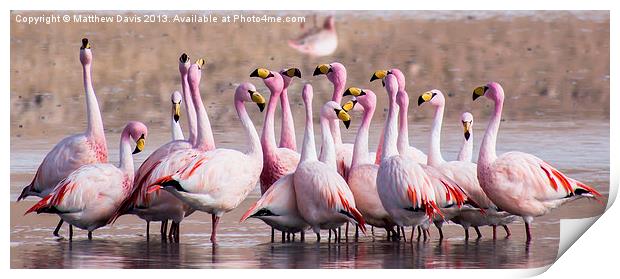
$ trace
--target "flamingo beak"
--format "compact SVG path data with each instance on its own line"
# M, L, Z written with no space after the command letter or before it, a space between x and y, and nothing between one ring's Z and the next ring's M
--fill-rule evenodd
M202 69L205 63L205 60L201 58L196 61L196 65L198 66L198 69Z
M379 70L374 73L370 80L370 82L373 82L374 80L381 79L385 78L385 77L388 73L388 71L386 70Z
M471 129L471 125L472 123L468 121L463 121L464 132L464 136L466 140L470 140L469 139L471 135L470 133Z
M348 112L354 109L358 101L354 98L343 105L342 107L344 111Z
M140 138L137 140L135 149L134 150L132 154L136 154L140 152L144 149L145 143L145 138L143 133Z
M182 53L182 54L179 59L179 61L183 64L187 63L190 60L188 55L186 53Z
M343 94L343 96L348 96L350 95L358 97L359 96L363 96L367 94L361 89L356 87L349 87Z
M92 48L90 46L89 40L87 38L83 38L82 41L82 47L81 45L80 49L88 49Z
M330 65L326 64L322 64L318 66L314 69L313 76L322 75L320 74L325 74L325 75L333 71Z
M418 105L419 107L422 103L427 102L431 100L433 96L431 92L426 92L419 96L418 101Z
M301 78L301 71L297 68L290 68L284 72L287 76L293 78L291 77L296 77Z
M264 110L266 101L264 97L259 93L255 91L249 90L248 92L250 93L252 101L258 105L259 109L261 113Z
M347 129L349 128L351 120L351 117L344 108L342 109L335 109L336 112L338 117L344 124Z
M178 122L180 118L181 113L180 104L181 103L174 103L174 113L173 117L175 122Z
M474 101L478 98L482 96L486 93L489 88L488 86L480 86L476 88L475 88L473 92L472 98Z

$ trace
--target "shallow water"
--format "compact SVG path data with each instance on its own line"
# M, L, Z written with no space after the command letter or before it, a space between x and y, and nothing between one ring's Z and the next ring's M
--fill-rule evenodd
M461 226L451 224L444 226L447 239L439 243L436 231L432 229L432 238L429 242L397 243L386 241L383 230L375 230L377 237L362 236L359 242L353 242L353 233L347 243L327 243L327 232L323 232L322 243L316 244L314 235L308 231L305 243L299 243L299 235L294 242L270 243L268 227L260 221L251 219L241 224L237 221L259 196L257 188L238 208L223 217L218 235L219 247L213 248L210 243L210 216L200 212L193 214L182 223L180 243L162 242L159 237L159 225L151 224L151 239L147 242L144 235L145 223L134 216L123 216L112 226L95 230L93 241L88 241L85 232L77 230L73 242L53 237L52 233L58 218L50 215L21 215L36 199L31 197L25 202L11 203L11 268L260 268L499 268L538 267L552 263L555 258L559 241L559 219L564 218L582 218L600 214L603 208L599 203L584 199L567 204L536 220L533 229L535 239L529 246L524 243L524 230L521 222L510 225L513 235L505 240L503 229L498 229L498 240L492 241L490 227L481 228L484 239L465 241ZM553 164L568 175L596 187L606 196L609 182L609 157L608 124L592 122L507 122L502 123L498 146L499 153L514 149L530 152ZM13 147L12 154L11 200L15 200L22 186L27 184L44 153L44 146L51 144L40 141L27 141ZM460 126L446 124L443 135L444 153L445 158L454 158L458 150ZM429 125L418 123L411 127L413 145L424 147ZM241 138L228 133L228 142L221 145L239 148ZM149 143L158 146L168 135L155 133ZM344 133L345 141L349 140L357 126ZM108 133L111 145L119 135ZM111 149L111 160L117 160L116 149ZM474 136L480 137L482 128L477 125ZM376 134L371 141L371 146L376 146ZM141 161L149 154L141 154L137 160ZM66 225L60 234L67 236ZM224 134L216 134L216 138L223 138ZM472 228L469 235L476 235ZM373 129L381 129L376 124Z

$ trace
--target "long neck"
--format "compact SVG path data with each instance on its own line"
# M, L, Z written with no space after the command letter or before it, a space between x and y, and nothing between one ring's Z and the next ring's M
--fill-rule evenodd
M271 92L270 98L268 103L267 108L265 115L263 127L260 141L263 148L264 155L272 154L275 152L276 146L274 122L276 108L279 97L279 92L276 92L270 88Z
M119 167L125 174L129 176L130 181L133 181L134 169L134 165L131 147L130 142L130 137L128 131L124 131L121 135L120 145L119 152Z
M183 73L185 74L181 74L181 80L183 95L183 100L185 104L185 110L187 113L187 120L189 131L189 135L188 142L195 144L197 139L197 122L196 109L194 105L191 94L187 77L187 73Z
M398 155L397 145L397 111L398 107L393 97L390 95L388 114L384 130L384 135L383 146L381 156L381 161L382 161L392 156Z
M332 120L329 124L330 129L333 140L335 144L342 144L342 140L340 130L340 122L337 120ZM345 85L344 82L336 81L338 82L333 83L334 87L332 98L332 102L333 101L337 103L340 104L343 96L342 96L344 89Z
M435 111L430 138L429 154L428 159L428 164L435 166L444 163L445 161L442 156L440 148L441 134L442 122L443 120L444 106L440 105L435 108Z
M333 139L330 132L329 123L330 121L324 117L320 117L320 124L322 136L322 143L321 148L320 161L324 162L335 170L337 169L334 140Z
M198 84L193 84L189 87L192 91L192 98L194 103L197 119L197 139L194 148L205 151L212 150L215 148L214 139L211 128L208 116L205 108L203 102L202 102Z
M354 146L351 168L363 164L367 164L371 163L369 156L368 150L368 146L369 128L374 112L374 106L369 108L365 108L364 113L360 127L359 127Z
M260 140L252 121L248 115L244 104L242 100L235 99L235 107L239 118L246 133L248 137L248 141L247 144L249 148L247 155L255 158L262 159L263 152L261 147Z
M83 80L85 91L87 107L87 115L88 123L87 134L92 137L94 137L98 141L105 143L105 138L102 120L100 111L97 99L94 90L92 83L91 68L91 64L83 65Z
M282 109L282 118L280 140L280 146L288 148L296 151L296 139L295 134L294 123L292 114L288 98L287 88L285 87L282 92L280 97L280 101Z
M303 141L300 162L311 161L317 161L317 155L314 134L313 124L312 105L312 99L306 101L305 128Z
M183 140L184 138L184 137L180 124L172 118L171 119L172 136L172 140Z
M405 103L400 106L399 111L399 130L397 142L397 146L398 152L402 155L407 154L405 153L409 147L408 124L408 103Z
M470 133L469 139L465 139L462 146L457 158L458 161L470 162L472 161L473 145L473 129Z
M490 118L480 149L478 161L478 165L489 165L494 162L497 157L496 152L496 142L500 124L501 120L501 116L503 107L503 100L495 100L495 106L494 111Z

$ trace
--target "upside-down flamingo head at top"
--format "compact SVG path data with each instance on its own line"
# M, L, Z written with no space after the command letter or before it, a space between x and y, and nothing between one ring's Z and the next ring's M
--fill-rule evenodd
M180 118L181 114L181 107L182 97L180 92L176 91L174 91L171 96L172 107L173 115L175 122L178 122Z
M82 43L80 49L80 62L84 65L90 65L92 62L92 57L91 46L89 40L86 38L82 38Z
M345 110L337 103L333 101L328 101L322 108L320 113L321 117L323 117L329 120L341 120L344 124L347 129L349 128L351 117L346 110Z
M321 75L322 74L326 75L329 81L333 84L338 84L342 83L343 85L346 81L347 77L346 67L345 69L344 65L338 62L334 62L330 64L322 64L317 66L313 72L313 76Z
M284 81L281 74L264 68L256 68L250 75L250 77L258 77L263 79L265 86L267 86L271 92L279 95L284 87Z
M473 126L473 116L472 114L468 112L464 112L461 116L461 121L463 126L464 132L464 136L466 140L469 140L471 134L471 130Z
M147 127L143 123L136 121L130 121L125 127L122 133L123 136L128 136L132 139L136 141L136 146L132 154L135 154L143 151L148 131Z
M256 87L251 83L245 82L240 84L237 88L235 92L235 100L240 100L244 102L252 102L256 103L258 107L261 112L264 110L266 101L264 97L260 93L256 91Z
M182 54L179 59L179 70L181 73L182 74L187 74L188 71L191 64L190 58L189 57L186 53L182 53Z
M504 91L502 87L499 83L495 82L490 82L484 86L480 86L474 89L473 93L472 98L474 101L479 98L479 97L484 96L492 100L497 103L498 102L503 102L504 98Z
M428 102L430 104L435 107L442 106L446 105L445 104L445 100L444 96L440 90L435 89L428 91L420 95L418 99L418 106L420 106L423 104Z
M296 77L301 78L301 71L297 68L285 68L280 71L280 73L283 79L284 84L284 88L288 88L293 78Z

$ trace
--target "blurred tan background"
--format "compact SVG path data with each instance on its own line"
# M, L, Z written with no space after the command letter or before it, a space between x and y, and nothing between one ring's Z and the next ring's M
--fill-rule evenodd
M519 119L587 119L609 122L609 12L603 12L459 12L449 15L448 12L334 12L339 40L339 47L332 56L313 58L302 55L287 46L286 41L300 33L300 24L228 24L224 23L210 24L148 24L140 23L27 25L14 23L15 14L38 15L43 12L11 12L11 138L21 137L40 138L50 134L65 134L84 130L86 121L81 69L78 57L80 38L90 38L94 55L93 78L107 131L118 131L127 120L139 120L156 129L168 129L169 97L173 90L180 90L177 63L181 52L187 52L193 61L200 57L206 57L207 65L203 73L201 91L214 129L224 131L228 121L238 121L231 104L234 85L243 81L252 81L260 90L267 91L261 80L249 78L249 74L255 67L267 67L273 70L294 66L302 70L304 82L312 82L317 104L331 97L331 85L324 76L312 78L311 73L317 64L339 61L348 68L348 85L374 89L379 96L378 119L383 119L383 109L387 98L379 83L368 83L373 70L399 66L407 75L413 119L430 117L431 109L419 111L413 102L421 92L434 88L442 90L448 96L446 114L455 120L464 109L488 114L490 103L472 103L471 89L488 81L500 81L507 93L504 118L508 120ZM302 83L297 79L289 90L298 131L302 129L303 110L300 94ZM307 15L307 25L311 25L313 12L279 12L278 15ZM318 14L318 25L329 14ZM236 12L213 12L217 15L240 13ZM73 14L64 12L45 12L45 14ZM262 118L254 120L256 125L262 125ZM264 14L258 11L244 14Z

